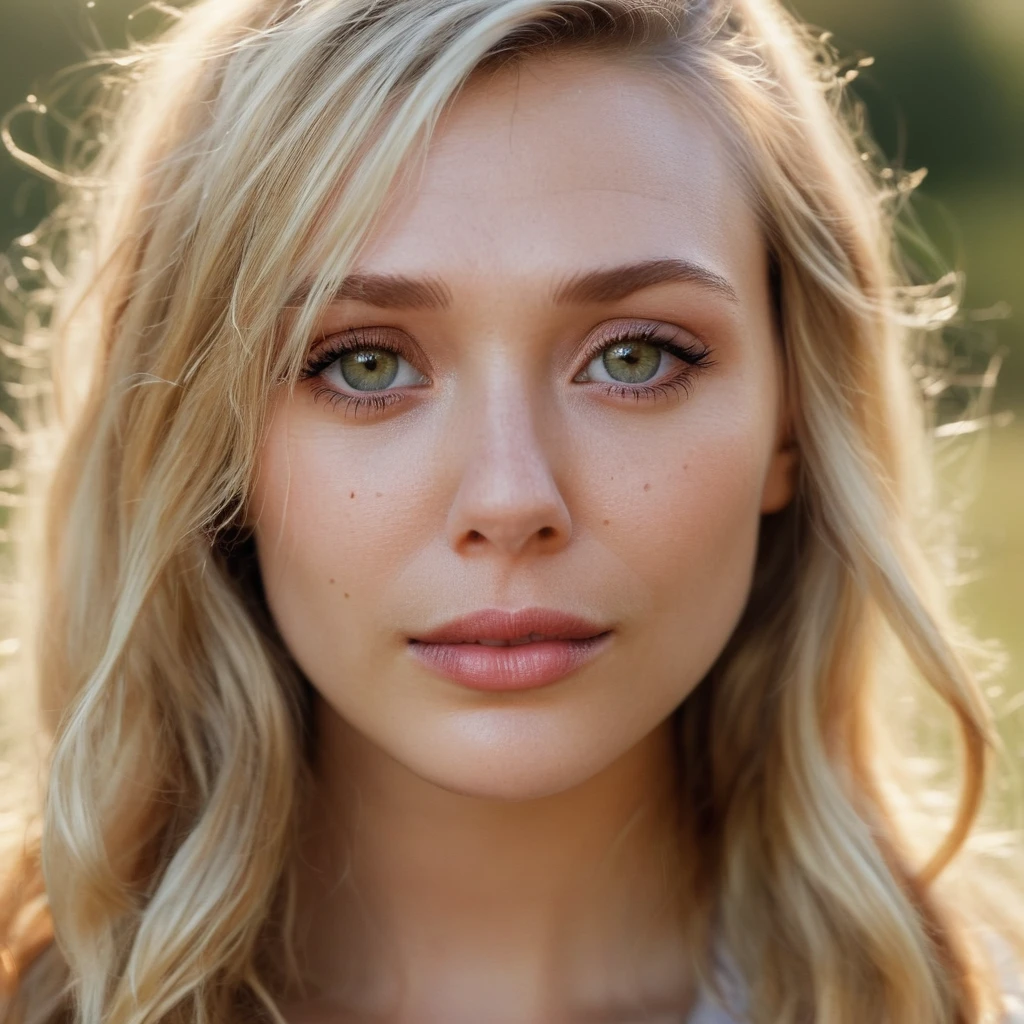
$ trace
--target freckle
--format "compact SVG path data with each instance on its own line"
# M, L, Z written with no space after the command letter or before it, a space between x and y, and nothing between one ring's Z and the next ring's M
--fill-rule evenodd
M332 578L328 581L333 585L336 582L334 578Z
M650 483L645 483L644 488L644 492L649 491L651 486Z
M610 521L606 519L604 520L603 521L603 525L608 526Z
M350 493L350 498L353 499L355 498L355 492L353 491L351 492Z
M382 496L382 492L376 492L376 497L378 497L378 498Z
M344 598L348 599L350 595L346 592L345 594L344 592Z

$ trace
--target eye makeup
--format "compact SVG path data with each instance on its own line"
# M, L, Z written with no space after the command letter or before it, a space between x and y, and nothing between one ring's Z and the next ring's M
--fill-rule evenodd
M691 392L699 376L716 364L706 343L679 327L646 323L612 325L599 332L587 351L585 367L573 379L574 383L590 384L609 397L641 403ZM315 402L326 401L331 408L342 407L345 414L381 411L408 397L404 389L422 386L430 381L411 365L393 331L378 327L352 328L326 339L324 345L316 349L300 373L300 379L308 381ZM421 378L395 387L391 386L402 373L402 362ZM373 375L383 368L388 379L379 387L374 387ZM595 379L587 373L596 362L598 374L606 374L608 379ZM621 373L627 379L617 379L614 374ZM363 389L356 381L371 385Z

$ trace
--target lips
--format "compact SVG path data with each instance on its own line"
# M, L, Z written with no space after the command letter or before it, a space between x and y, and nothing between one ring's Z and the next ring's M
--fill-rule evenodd
M408 649L416 659L436 674L474 689L489 691L523 690L552 683L581 668L606 647L612 636L612 629L589 620L548 609L527 609L517 612L489 609L456 619L410 640Z
M454 644L458 643L500 645L516 645L543 640L586 640L608 632L608 627L576 616L544 608L529 608L517 612L489 609L467 615L451 621L429 632L413 638L413 642Z

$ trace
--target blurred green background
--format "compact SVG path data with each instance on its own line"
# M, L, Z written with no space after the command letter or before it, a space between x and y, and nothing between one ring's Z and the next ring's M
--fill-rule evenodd
M979 317L973 331L987 347L1005 346L1006 358L995 395L994 412L1017 413L1014 421L963 443L979 457L949 475L950 494L977 495L967 511L965 543L978 551L957 597L962 610L981 638L1001 641L1013 659L1003 676L986 684L1013 754L1024 760L1024 0L792 0L797 14L812 24L831 31L842 56L876 58L850 86L869 111L869 123L887 159L897 168L929 171L912 205L947 267L967 273L966 307L983 312L1004 303L1010 316L998 320ZM7 112L31 93L46 101L51 75L94 51L100 44L120 45L127 29L152 17L152 11L129 22L128 14L142 7L142 0L0 0L0 110ZM0 250L34 226L52 200L51 187L0 152ZM33 140L15 127L15 135L31 149Z
M1024 768L1024 0L791 0L790 7L807 22L832 32L841 55L874 57L850 86L867 108L870 130L895 168L928 170L927 177L911 205L946 266L966 274L965 308L979 317L967 333L978 350L1006 349L992 407L998 425L974 438L965 438L949 462L945 493L965 505L963 541L969 554L956 598L958 609L982 640L997 640L1009 657L1005 672L985 683L1011 757Z

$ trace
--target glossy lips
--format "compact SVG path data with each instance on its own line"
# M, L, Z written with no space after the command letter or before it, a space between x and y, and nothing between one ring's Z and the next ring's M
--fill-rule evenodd
M430 632L411 639L409 649L413 655L440 675L475 689L497 691L521 690L545 685L557 681L583 665L605 647L611 636L611 631L595 623L548 609L535 608L513 612L489 609L454 620Z

